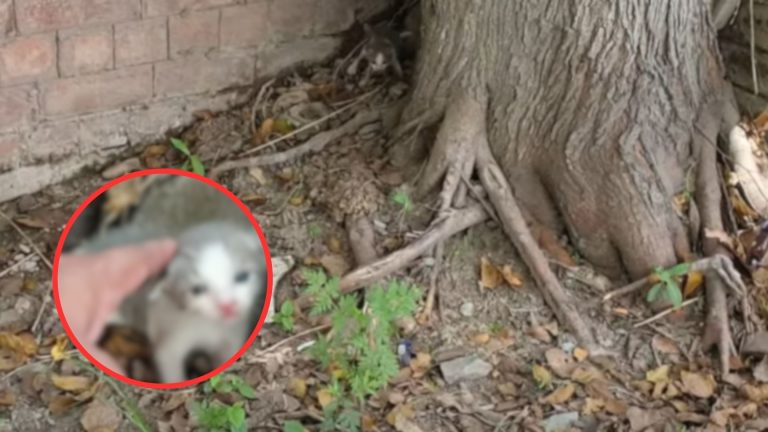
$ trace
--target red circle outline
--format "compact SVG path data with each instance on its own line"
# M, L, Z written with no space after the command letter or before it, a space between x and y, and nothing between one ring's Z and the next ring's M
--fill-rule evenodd
M268 245L260 226L246 205L224 186L210 179L188 171L169 168L147 169L126 174L110 181L93 192L78 208L70 218L61 234L55 253L52 276L53 295L58 316L67 335L78 350L93 364L106 374L115 379L134 386L159 390L167 390L184 388L193 386L205 381L225 371L241 358L250 347L261 330L268 314L272 296L273 275L271 257ZM265 303L259 321L246 342L234 356L211 372L197 378L175 383L154 383L136 380L122 375L106 367L93 357L83 346L72 331L63 312L58 287L58 270L64 242L73 224L84 210L100 195L115 185L134 178L154 174L161 174L180 175L198 180L216 188L236 204L251 222L260 239L263 248L267 266L267 288Z

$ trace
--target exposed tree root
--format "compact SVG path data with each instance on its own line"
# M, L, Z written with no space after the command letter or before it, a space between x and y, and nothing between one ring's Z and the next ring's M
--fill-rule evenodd
M407 266L417 258L425 254L438 243L445 240L458 233L485 220L488 216L481 205L475 204L464 209L448 211L442 219L434 221L431 227L419 239L407 246L363 267L354 270L343 277L340 282L341 293L349 293L369 285ZM303 309L311 304L311 297L304 295L297 300L296 304Z
M417 320L420 324L425 325L431 321L436 299L438 286L437 280L441 269L443 257L443 242L439 242L435 249L435 263L430 276L430 286L425 303L425 305Z
M351 247L357 266L360 267L368 264L376 260L378 256L374 246L375 244L375 233L371 222L369 218L364 216L356 217L347 216L345 223Z

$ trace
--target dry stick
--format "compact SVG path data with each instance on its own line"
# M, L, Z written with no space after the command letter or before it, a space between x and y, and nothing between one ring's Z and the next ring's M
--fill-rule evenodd
M670 314L688 306L700 300L700 297L696 297L685 301L678 307L672 307L665 310L657 314L652 317L638 323L633 326L633 328L639 328L654 322Z
M257 132L256 125L256 112L265 99L265 95L267 91L274 84L275 80L274 78L262 85L259 91L252 107L251 114L251 132L254 136Z
M484 221L488 216L480 204L473 204L463 209L449 211L446 216L438 221L417 240L405 247L366 266L357 269L345 275L340 281L340 290L342 294L351 293L379 280L406 266L420 256L426 253L436 244L456 234ZM304 294L295 302L302 310L311 304L311 298Z
M756 59L755 46L755 29L754 6L754 0L749 0L750 26L750 45L751 67L752 76L754 93L755 95L759 94L758 80L757 71Z
M2 278L14 270L33 257L37 255L35 254L29 254L7 268L2 271L0 271L0 278Z
M210 177L215 180L221 173L239 168L262 166L286 162L303 155L315 151L320 151L329 143L339 138L355 131L365 124L377 120L381 113L377 111L361 111L356 116L340 127L335 129L319 133L303 144L292 148L283 152L243 159L224 162L211 170Z
M8 216L4 212L0 211L0 216L4 219L18 232L41 259L44 262L51 272L53 272L53 266L49 259L45 256L30 237ZM43 300L35 320L30 330L34 333L36 330L42 318L44 312L50 300L48 295L44 295ZM41 337L42 336L38 336L38 342Z
M419 323L427 323L430 321L434 308L438 285L437 281L441 268L443 256L444 242L440 241L435 248L435 263L430 276L430 288L425 303L425 305L418 319Z
M629 294L640 290L650 283L649 277L645 277L647 278L640 279L633 282L620 288L610 292L606 294L602 297L601 302L606 302L614 298Z
M484 128L478 138L477 170L481 180L502 222L502 226L536 279L541 295L560 321L568 326L573 331L579 342L592 352L604 352L596 342L587 325L582 319L578 311L574 307L574 303L562 288L557 278L548 264L548 260L536 243L525 221L507 180L494 158L489 147Z
M241 154L244 156L249 155L265 148L274 146L276 144L286 140L304 131L320 124L346 111L351 108L360 104L370 96L379 91L379 87L373 90L360 96L350 103L312 122L306 124L280 137L246 151Z

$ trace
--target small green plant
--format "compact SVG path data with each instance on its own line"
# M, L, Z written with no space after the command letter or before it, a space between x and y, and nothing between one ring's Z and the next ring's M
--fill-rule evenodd
M674 307L679 307L683 301L683 292L675 279L686 274L690 271L690 263L682 263L666 269L660 267L656 268L653 276L658 282L653 285L649 291L646 298L647 302L653 302L661 296L671 302Z
M305 270L304 277L307 283L306 291L315 300L309 315L329 314L332 328L329 333L321 338L312 346L310 353L323 367L332 371L333 380L328 390L333 401L324 408L325 421L321 427L323 431L339 430L345 432L355 432L359 429L361 413L359 408L367 397L379 391L399 372L399 364L393 341L397 329L396 320L411 315L416 311L421 292L417 287L398 281L392 281L386 286L374 286L366 294L367 312L358 307L358 297L353 294L342 294L339 287L339 277L328 278L322 270Z
M391 197L392 202L400 206L402 210L405 214L409 213L412 209L413 203L409 195L405 191L398 190L393 193Z
M299 421L289 420L291 421L286 421L283 425L283 432L306 432L306 430L302 424L303 423L297 422Z
M171 144L187 158L181 169L186 170L190 170L198 175L205 176L205 168L200 158L196 155L191 153L187 144L185 141L175 138L171 138Z
M294 327L294 314L295 308L293 302L287 299L281 306L279 312L274 315L274 322L278 324L284 331L289 332L293 331Z
M229 405L216 401L211 402L204 401L195 405L194 410L200 425L206 430L213 432L244 432L247 430L246 423L246 414L243 402L239 402Z
M314 239L321 237L323 232L322 227L315 223L312 223L307 226L307 231L309 236Z
M497 335L504 331L505 328L503 324L499 322L493 322L489 327L489 332L492 334Z
M209 393L213 392L222 394L231 393L238 393L243 397L249 399L255 398L255 390L240 377L236 375L228 374L220 374L211 378L204 387L204 392Z

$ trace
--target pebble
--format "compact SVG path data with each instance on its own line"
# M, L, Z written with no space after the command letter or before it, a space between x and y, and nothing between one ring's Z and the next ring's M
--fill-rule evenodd
M30 195L23 195L17 203L17 208L20 213L25 213L33 209L37 204L37 200Z
M22 243L22 244L19 245L19 250L24 254L28 254L31 252L31 248L27 245Z
M567 412L554 415L548 418L544 422L544 430L547 432L558 432L571 430L570 429L572 425L579 420L579 412Z
M440 368L446 383L453 384L462 381L472 380L486 377L493 369L492 365L476 356L472 355L448 361L440 364Z
M460 312L463 316L468 318L473 316L475 311L475 307L473 303L469 302L467 302L462 304L460 308Z

